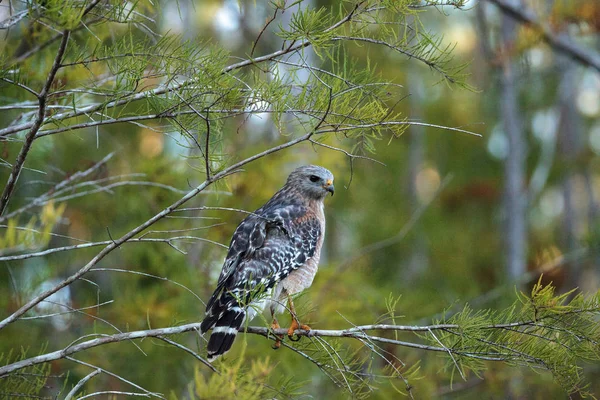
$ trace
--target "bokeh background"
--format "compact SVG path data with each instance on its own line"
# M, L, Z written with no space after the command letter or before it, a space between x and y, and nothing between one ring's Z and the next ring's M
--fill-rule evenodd
M475 309L497 309L513 304L516 290L529 291L540 275L563 293L575 287L588 294L599 290L600 268L600 72L547 45L532 28L510 23L493 2L470 0L460 9L448 6L429 9L419 16L427 29L444 35L444 42L453 45L454 64L467 63L467 88L444 83L425 65L380 47L351 46L347 55L360 65L369 61L383 77L401 85L406 98L396 106L409 121L464 129L481 134L480 138L431 126L413 125L400 137L376 142L374 154L366 154L384 164L362 159L351 160L342 153L304 144L258 160L192 201L189 207L214 206L253 210L261 206L284 182L288 173L300 164L320 164L336 175L336 195L326 200L327 234L319 273L311 289L297 300L304 320L316 328L331 329L373 323L388 312L388 298L395 298L398 324L425 324L462 309L467 302ZM66 311L56 302L78 308L107 301L114 302L78 313L14 323L1 333L0 353L15 347L25 335L33 345L28 354L60 347L91 331L111 333L199 321L215 283L227 249L199 239L177 242L185 255L164 244L130 243L113 252L98 267L154 274L98 271L58 293L28 316ZM57 135L36 141L19 182L12 209L47 189L40 181L55 182L117 151L99 175L104 177L143 174L145 179L185 191L205 179L167 124L149 122L143 126L118 124ZM54 236L39 248L66 246L81 241L103 241L124 234L182 196L178 191L151 186L125 185L96 193L43 208ZM410 366L419 362L423 379L413 382L417 398L505 398L508 380L517 398L561 398L565 396L549 375L517 367L490 365L484 375L452 380L439 355L392 346L388 350ZM252 2L196 0L163 3L158 25L161 31L188 39L200 37L225 47L234 57L243 57L272 11L267 1ZM128 342L87 351L76 358L113 371L152 390L183 398L201 382L209 382L211 373L187 354L160 342L148 340L140 344L146 354ZM18 261L4 261L0 266L0 311L3 315L81 267L99 251L96 247ZM228 359L232 362L243 354L248 365L268 363L263 372L274 382L291 376L305 398L344 398L349 395L335 386L317 367L284 348L274 352L263 338L248 336L246 346L239 339ZM597 0L546 1L522 0L546 26L597 56L599 48L600 4ZM282 142L269 114L227 121L224 152L238 160ZM190 211L161 220L152 230L197 229L189 235L227 245L234 230L244 214L220 211ZM64 361L55 363L41 396L48 396L88 374L91 369ZM264 33L255 54L265 54L281 46L273 27ZM96 388L122 388L122 382L103 374L90 383ZM584 366L593 391L600 393L599 365ZM382 378L374 398L397 396L394 386ZM17 144L0 142L1 159L12 162ZM15 92L0 85L0 103L14 101ZM0 38L0 49L24 31L25 27ZM17 117L15 113L0 111L0 127ZM335 6L336 1L312 0L311 5ZM201 339L185 336L183 340L202 348ZM6 182L10 169L0 168L0 182ZM306 57L317 65L325 62L309 52ZM0 256L16 252L5 243ZM279 23L285 25L291 13L284 13ZM193 294L172 282L187 286Z

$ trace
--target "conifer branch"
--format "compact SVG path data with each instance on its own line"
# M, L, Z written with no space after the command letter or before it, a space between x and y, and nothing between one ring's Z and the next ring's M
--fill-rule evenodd
M307 331L299 329L293 334L300 337L317 338L345 338L356 339L364 343L364 341L385 343L405 347L449 354L452 362L459 368L456 357L478 360L504 362L509 362L543 368L552 371L557 366L551 366L544 360L534 355L521 351L516 343L514 348L483 337L490 337L485 331L501 331L507 329L512 333L530 335L529 331L515 330L521 327L543 327L549 329L544 335L531 335L533 339L540 339L542 343L547 340L561 344L554 333L552 325L543 326L539 323L562 308L559 301L556 310L549 309L547 315L535 320L482 325L472 328L458 324L438 324L422 326L389 324L376 324L357 326L341 330L314 329ZM119 333L110 335L98 334L99 337L84 341L77 341L61 350L56 351L25 359L0 367L0 379L21 369L35 365L65 358L70 359L70 356L88 349L113 343L154 337L175 345L171 340L164 337L189 332L199 332L200 323L192 323L179 326ZM396 332L429 333L438 346L395 339L370 334L369 331ZM465 344L459 345L448 345L448 334L460 340L470 336L469 331L474 333L473 329L482 332L482 338L476 336L476 340L490 346L478 348ZM243 333L260 335L275 341L274 335L287 335L287 329L272 329L259 326L250 326L243 329ZM597 304L589 307L585 306L559 311L564 316L585 313L597 314L600 310ZM194 351L177 344L179 348L190 353L197 359L214 371L214 367ZM575 335L575 339L582 345L591 338ZM439 337L432 332L442 332ZM568 335L559 340L569 340ZM565 346L569 351L573 351L571 347ZM591 344L598 345L593 340Z

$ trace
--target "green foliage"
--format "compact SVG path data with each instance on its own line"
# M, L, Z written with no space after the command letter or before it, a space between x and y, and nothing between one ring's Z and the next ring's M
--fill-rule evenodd
M439 321L440 324L456 324L456 328L443 329L439 332L423 335L432 346L441 346L452 354L447 361L448 366L454 368L463 377L469 370L479 375L488 367L486 361L502 361L517 366L528 366L534 369L548 370L557 382L568 394L576 393L585 397L591 395L587 390L588 385L583 378L582 362L600 362L600 328L597 321L600 310L600 292L586 298L582 293L574 294L574 291L556 295L553 285L544 285L540 282L535 284L530 295L520 293L517 301L511 306L501 311L484 310L476 312L467 306L460 312L449 318Z
M17 252L39 249L45 247L49 242L51 238L51 234L56 225L59 221L66 207L66 203L62 203L57 208L52 200L44 205L40 211L39 220L37 216L32 216L25 225L19 226L17 218L8 218L4 231L0 236L0 255L5 255Z
M24 368L17 373L0 379L0 399L27 398L37 398L47 383L51 369L51 365L47 363L45 364L39 364ZM4 365L20 361L27 358L29 351L22 349L18 355L12 348L8 353L0 353L0 365ZM40 355L45 352L46 348L45 346L40 349Z
M254 359L250 360L245 357L243 348L242 355L234 363L219 363L219 372L211 374L208 378L197 367L194 371L194 381L188 385L188 399L226 399L237 398L247 400L255 400L267 398L294 398L302 393L298 391L303 383L289 379L276 381L271 377L278 364L272 362L268 356L263 359ZM178 399L176 395L172 393L171 398ZM247 346L244 341L243 346Z

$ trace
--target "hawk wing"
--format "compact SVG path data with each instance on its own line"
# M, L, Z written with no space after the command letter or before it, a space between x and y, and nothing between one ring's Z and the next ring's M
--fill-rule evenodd
M217 324L217 328L228 311L236 309L237 314L231 324L241 326L243 319L239 317L242 309L264 290L272 288L275 284L303 265L314 255L318 241L322 233L320 221L304 205L291 204L281 207L268 207L268 205L249 216L239 225L234 234L216 289L207 306L206 316L200 329L204 332Z

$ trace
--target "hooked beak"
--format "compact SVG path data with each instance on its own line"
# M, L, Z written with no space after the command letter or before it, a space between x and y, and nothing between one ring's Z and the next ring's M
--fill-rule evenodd
M327 180L326 185L323 186L326 191L330 192L333 197L335 189L332 180Z

